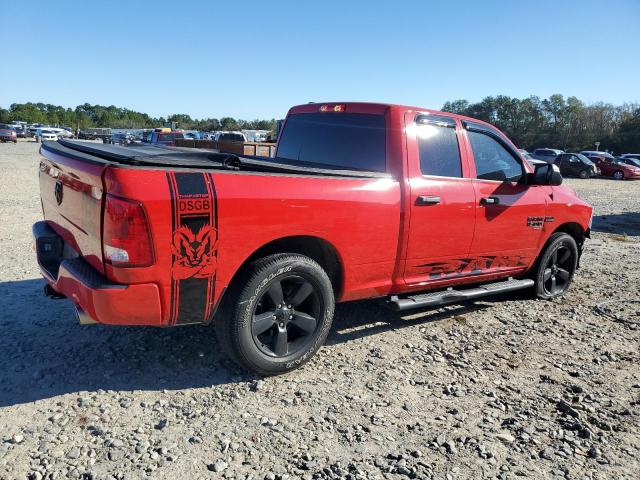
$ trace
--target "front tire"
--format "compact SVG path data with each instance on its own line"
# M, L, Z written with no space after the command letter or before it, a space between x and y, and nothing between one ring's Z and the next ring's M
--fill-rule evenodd
M320 265L308 257L295 254L279 254L269 256L255 262L236 288L232 288L227 294L231 296L226 303L221 316L214 322L219 343L234 361L246 369L261 375L275 375L296 369L310 359L324 342L329 332L333 318L335 302L331 281Z
M534 276L536 296L542 299L551 299L561 296L569 287L572 281L578 262L578 248L576 242L573 237L565 233L557 232L552 235L538 260Z
M587 179L589 176L589 174L587 170L583 170L579 172L579 178L583 179Z
M619 170L613 173L613 178L617 180L623 180L624 178L624 172Z

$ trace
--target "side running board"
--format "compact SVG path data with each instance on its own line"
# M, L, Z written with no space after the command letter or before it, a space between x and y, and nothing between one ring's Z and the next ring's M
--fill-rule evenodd
M466 289L456 290L452 288L442 291L431 292L405 297L391 296L388 302L396 311L401 311L416 308L441 305L465 301L495 294L509 292L532 287L535 282L531 279L524 279L518 280L510 278L508 280L486 284Z

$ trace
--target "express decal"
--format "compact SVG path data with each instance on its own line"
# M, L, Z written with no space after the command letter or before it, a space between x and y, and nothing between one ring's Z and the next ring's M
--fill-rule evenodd
M502 268L527 267L527 257L517 256L483 256L472 258L467 258L455 259L444 262L435 262L416 266L422 268L432 279L449 278L466 275L476 275L486 273L491 270Z

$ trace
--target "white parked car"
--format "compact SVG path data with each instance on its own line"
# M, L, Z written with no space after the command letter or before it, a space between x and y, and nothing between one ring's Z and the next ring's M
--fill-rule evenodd
M59 137L57 138L71 138L73 137L73 133L65 129L59 128L55 128L51 130Z
M53 141L57 141L58 140L58 136L56 132L52 130L48 129L37 129L35 137L36 138L36 142Z

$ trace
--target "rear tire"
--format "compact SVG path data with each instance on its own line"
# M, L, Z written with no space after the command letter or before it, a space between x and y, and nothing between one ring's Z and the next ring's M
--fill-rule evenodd
M319 264L307 257L295 254L278 254L263 258L252 264L244 277L239 280L236 288L231 288L226 295L230 295L224 305L220 317L215 320L216 335L221 346L234 361L248 370L261 375L272 375L284 373L297 368L308 361L325 341L332 323L335 305L333 289L329 277Z
M624 178L624 172L619 170L613 173L613 178L617 180L623 180Z
M552 235L548 241L537 262L533 277L535 284L535 290L537 298L546 299L550 299L558 297L564 294L571 284L578 262L578 248L576 242L573 237L565 233L557 232Z

